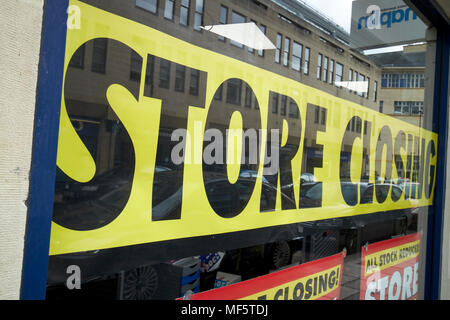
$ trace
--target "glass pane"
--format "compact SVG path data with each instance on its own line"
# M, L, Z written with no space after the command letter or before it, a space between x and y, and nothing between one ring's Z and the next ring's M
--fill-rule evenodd
M425 42L425 28L418 15L401 1L277 1L188 1L126 1L70 0L70 4L78 6L82 15L80 29L67 29L58 154L48 277L48 298L66 298L67 265L79 265L82 275L80 297L97 296L126 299L176 299L191 291L207 298L226 284L245 286L261 276L274 280L284 270L319 279L321 294L310 292L310 299L334 299L423 298L425 275L424 265L428 218L434 211L438 139L434 129L431 99L433 70L426 62L433 61L435 45ZM303 299L309 290L300 291L301 279L294 277L276 289L268 288L243 296L245 289L233 291L237 299L279 299L287 298ZM391 278L400 266L406 275L404 295ZM399 264L379 259L389 251L409 257Z

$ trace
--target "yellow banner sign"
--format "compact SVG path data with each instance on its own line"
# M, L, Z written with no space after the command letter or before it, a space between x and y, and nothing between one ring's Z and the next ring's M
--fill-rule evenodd
M71 0L70 4L77 7L81 17L77 26L68 28L57 162L58 169L79 184L82 191L93 190L99 186L88 186L100 166L115 160L96 159L77 133L70 110L79 108L77 102L81 96L94 97L84 108L95 113L99 105L110 105L109 111L104 112L110 121L100 130L114 133L119 123L125 128L134 155L129 160L133 167L130 183L119 187L126 191L124 196L109 195L121 201L120 207L109 206L110 200L106 194L96 213L83 213L82 205L72 217L67 206L60 209L56 206L51 233L50 255L101 249L249 230L295 223L431 205L435 181L437 134L412 125L274 73L212 51L201 48L144 25L77 1ZM226 155L228 180L222 181L225 187L235 186L242 172L239 160L243 157L240 146L245 137L241 130L254 128L259 147L254 167L258 175L244 192L237 192L237 208L227 211L213 198L214 188L207 185L216 178L206 173L209 164L201 155L207 151L207 129L218 128L215 123L238 131L237 138ZM162 127L168 124L187 130L182 150L184 157L177 175L171 171L172 178L164 183L162 168L157 166L157 159L164 158L160 152L164 145ZM274 202L265 211L264 179L268 174L265 166L266 144L270 139L270 130L280 128L279 151L288 146L295 152L275 170ZM181 73L186 72L197 85L187 88L195 99L177 99L175 94L162 95L149 79L154 69L163 72L170 63ZM225 83L230 91L236 83L245 84L258 107L246 112L244 107L218 108L215 101ZM311 165L320 196L307 206L303 200L301 180L305 157L315 158ZM106 44L115 51L107 55L112 63L105 67L92 60L91 70L74 68L82 49L97 56ZM275 121L269 105L274 94L288 100L289 116ZM419 185L413 193L392 188L387 184L406 178L414 179ZM175 188L173 181L179 182L179 189L173 191L170 198L161 201L155 193L156 188ZM362 171L367 172L367 184L373 186L369 194L362 194ZM129 68L123 72L122 66L112 64L122 51ZM361 126L356 132L346 130L353 121ZM318 125L313 119L317 111L324 116ZM374 183L382 176L387 190ZM163 214L170 207L177 207L171 216ZM159 76L159 88L164 87L165 77ZM108 82L104 82L101 72L109 75ZM170 139L176 134L173 129L167 133ZM83 119L85 125L97 120ZM101 145L114 143L112 138ZM139 68L133 71L136 61ZM355 194L348 196L347 189Z

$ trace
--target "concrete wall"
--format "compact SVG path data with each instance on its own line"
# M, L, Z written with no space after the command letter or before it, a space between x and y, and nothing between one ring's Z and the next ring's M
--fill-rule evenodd
M18 299L20 295L20 290L26 218L27 214L26 200L28 196L29 182L29 175L31 160L38 66L41 35L41 25L44 0L5 0L0 2L0 45L0 131L2 135L0 143L0 299Z

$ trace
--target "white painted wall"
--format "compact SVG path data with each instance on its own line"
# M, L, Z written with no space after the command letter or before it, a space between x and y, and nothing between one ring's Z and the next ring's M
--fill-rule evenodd
M41 36L41 26L44 0L0 0L0 130L1 134L0 139L0 299L19 299L20 291L25 228L27 209L25 202L28 196L30 163L31 159L38 65Z

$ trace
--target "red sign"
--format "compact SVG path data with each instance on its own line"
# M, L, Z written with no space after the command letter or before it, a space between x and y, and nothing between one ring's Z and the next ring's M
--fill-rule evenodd
M340 253L335 255L306 263L252 279L230 285L220 288L191 295L188 299L195 300L286 300L326 300L339 299L342 275L342 270L344 258L344 254Z
M416 233L398 238L388 240L372 244L362 248L361 263L361 277L360 300L410 300L417 299L418 289L420 238L420 233Z

